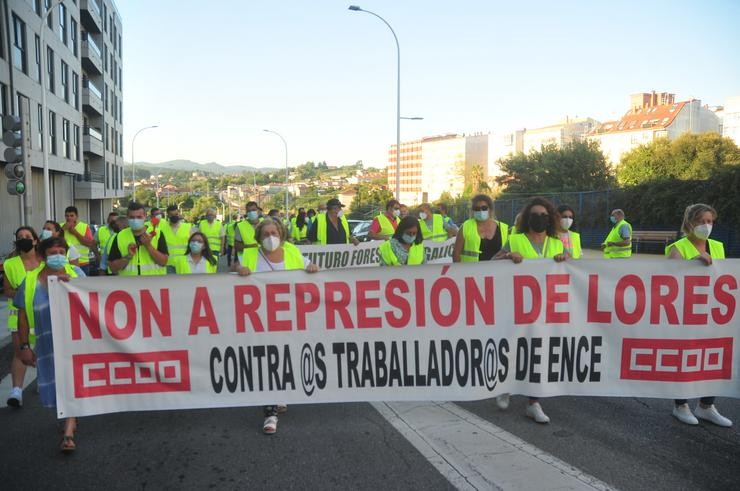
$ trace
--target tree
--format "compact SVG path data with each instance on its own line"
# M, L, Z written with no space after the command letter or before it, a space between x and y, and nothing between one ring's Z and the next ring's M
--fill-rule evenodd
M350 211L350 218L357 219L364 219L369 217L375 213L380 209L384 209L386 203L394 197L392 193L384 187L364 184L357 186L357 193L349 207Z
M729 164L740 164L740 148L730 139L714 133L690 134L687 133L670 142L667 138L660 138L650 143L637 147L623 156L617 170L617 178L621 185L634 185L646 182L668 179L691 180L707 180Z
M488 193L491 191L490 187L486 181L484 171L482 165L478 164L474 164L471 169L470 174L470 180L471 190L477 193Z
M527 194L609 189L614 183L614 177L597 141L575 141L559 147L555 145L542 146L541 150L532 150L528 154L520 153L500 161L502 174L494 180L502 186L504 195L516 193Z

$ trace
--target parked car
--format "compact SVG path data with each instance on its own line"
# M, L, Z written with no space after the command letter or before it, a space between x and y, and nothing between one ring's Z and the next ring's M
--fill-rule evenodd
M355 237L361 242L363 242L371 240L368 235L372 220L348 220L351 234Z

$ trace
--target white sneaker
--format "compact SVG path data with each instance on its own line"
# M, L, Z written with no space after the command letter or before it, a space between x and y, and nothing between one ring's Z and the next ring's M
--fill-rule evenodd
M504 410L508 409L510 402L510 394L501 394L503 395L496 396L496 404L499 409Z
M529 418L534 419L535 422L543 424L549 423L550 419L543 411L539 402L535 402L531 404L528 404L526 410L526 414Z
M702 407L701 405L697 405L695 412L696 417L710 422L716 425L723 427L731 427L733 423L727 418L721 415L717 410L713 404L706 408Z
M672 413L678 420L686 424L693 425L698 425L698 420L691 411L687 403L685 403L678 406L675 406Z
M7 405L13 407L22 407L22 387L12 387L9 394L7 401Z

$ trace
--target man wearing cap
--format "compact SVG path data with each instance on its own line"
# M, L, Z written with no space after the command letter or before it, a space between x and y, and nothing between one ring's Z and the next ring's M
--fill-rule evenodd
M344 218L342 209L344 206L337 198L333 198L326 202L326 214L319 213L315 218L315 221L308 233L307 239L312 243L319 244L347 244L351 242L356 245L360 242L350 235L349 225L345 216Z

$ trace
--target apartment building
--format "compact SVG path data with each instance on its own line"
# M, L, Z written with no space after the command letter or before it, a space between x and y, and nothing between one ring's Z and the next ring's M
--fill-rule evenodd
M38 229L46 219L62 220L65 208L70 205L78 206L82 220L103 223L115 199L123 197L123 151L122 22L115 3L107 0L0 0L0 110L1 114L20 114L21 105L28 104L30 108L31 146L31 175L25 177L29 190L23 198L6 193L6 175L0 171L0 208L3 218L0 222L0 255L7 253L12 246L12 233L23 221L24 200L30 199L31 213L27 223ZM46 217L43 172L43 151L48 155L51 216ZM42 108L42 90L46 90L46 109ZM5 147L0 142L0 153Z

